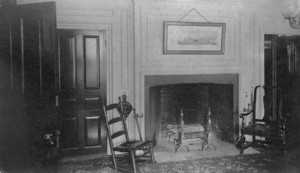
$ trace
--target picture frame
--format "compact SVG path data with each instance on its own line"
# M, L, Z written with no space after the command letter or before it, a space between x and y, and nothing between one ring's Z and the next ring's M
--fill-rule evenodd
M183 22L165 21L164 24L163 53L166 54L224 54L225 46L225 37L226 23L194 22Z

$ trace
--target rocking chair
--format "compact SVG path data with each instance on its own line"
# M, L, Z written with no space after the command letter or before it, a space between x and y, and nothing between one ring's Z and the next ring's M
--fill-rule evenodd
M277 148L283 153L285 149L286 139L286 120L282 113L282 95L280 89L276 87L256 86L254 90L254 99L252 104L252 108L248 111L240 114L240 118L242 119L241 135L238 140L236 144L237 147L240 148L240 154L242 154L247 147L256 146L263 146ZM259 89L265 90L264 101L264 107L265 111L264 116L259 116L260 111L256 109L257 99L259 94ZM272 104L267 105L267 96L266 98L267 93L273 95L273 99L268 101ZM246 125L246 120L249 115L252 115L252 122L248 125ZM249 135L252 136L252 141L246 141L245 135Z
M145 161L150 161L153 163L155 163L153 152L153 145L152 141L143 141L141 136L139 124L137 124L138 130L139 130L140 140L129 140L129 136L126 123L126 120L130 113L134 109L130 103L126 101L126 95L123 95L123 100L120 99L119 103L115 103L107 105L104 104L103 100L100 99L102 106L103 114L105 119L108 138L114 166L116 171L117 170L125 171L137 173L136 166L136 161L137 159ZM133 171L124 169L120 167L119 162L117 167L116 152L124 152L129 153L129 157L131 158L132 166ZM111 128L114 124L115 125L121 126L117 131L112 133ZM120 144L117 144L116 138L120 139L122 137L126 141ZM128 161L128 159L122 155L120 157L124 162ZM112 116L107 113L111 112L116 115L112 118L108 118ZM142 154L137 155L137 151L141 151ZM136 114L134 118L139 118Z

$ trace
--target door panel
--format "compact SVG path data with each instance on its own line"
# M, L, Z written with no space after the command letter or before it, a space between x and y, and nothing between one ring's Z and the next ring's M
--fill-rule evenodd
M64 73L60 73L60 83L59 81L60 87L59 85L60 90L75 90L76 88L76 62L76 52L75 54L76 48L76 40L75 36L71 36L67 37L68 36L63 36L63 40L61 36L60 43L61 46L59 50L60 50L60 54L59 58L60 62L60 67L59 65L60 71L63 69Z
M56 124L55 94L56 92L55 69L56 53L55 49L56 45L56 14L54 1L53 2L37 3L0 8L0 81L0 113L1 117L0 126L0 148L5 148L0 154L6 160L25 162L30 160L26 156L41 157L42 145L38 145L43 142L43 133L49 124ZM19 165L15 164L10 163L10 165Z
M94 116L96 117L85 117L85 142L86 142L85 146L96 146L101 144L101 135L100 137L101 132L99 126L100 128L100 117L98 116Z
M97 48L97 47L99 44L99 37L95 36L84 36L84 63L85 61L84 71L85 77L84 75L85 83L85 89L100 89L100 80L99 73L100 69L99 64L100 66L99 59L99 52Z
M97 153L106 152L106 139L105 126L100 117L98 102L99 96L106 98L102 93L105 93L105 87L103 81L105 81L105 74L101 72L105 68L104 61L104 55L101 53L104 48L104 37L103 33L96 31L72 30L60 30L59 35L59 96L60 112L59 116L62 123L61 143L61 147L66 151L65 155L71 154L69 155L87 154L92 151Z
M78 122L76 117L72 117L68 118L67 117L61 121L63 125L61 131L61 136L60 136L62 140L61 141L61 147L64 148L78 148L78 143L77 145L78 140L77 135L77 122Z

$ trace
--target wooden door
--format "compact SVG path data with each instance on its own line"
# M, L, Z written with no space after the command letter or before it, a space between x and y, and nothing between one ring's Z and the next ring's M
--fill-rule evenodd
M51 2L39 3L0 8L0 103L0 113L1 117L0 124L0 148L1 162L4 166L8 166L5 161L25 163L29 160L27 157L34 156L39 156L40 152L38 147L35 146L43 141L42 134L43 130L51 123L56 123L55 104L55 95L56 91L55 82L56 40L55 42L56 18L55 3ZM17 168L21 164L12 164Z
M299 148L300 144L300 135L299 137L300 129L300 74L300 36L292 36L286 38L287 42L287 55L288 53L286 67L288 67L289 77L288 83L284 83L284 80L278 80L278 84L285 87L286 103L286 109L285 114L287 118L287 147L293 149ZM282 70L279 66L277 70Z
M67 155L76 155L106 152L106 132L104 123L100 118L98 100L99 96L105 98L106 89L105 88L105 66L104 51L105 47L104 43L104 34L99 31L69 30L59 30L59 106L60 110L59 117L61 125L61 139L60 144L64 154Z
M299 138L300 128L299 124L300 120L300 107L299 109L300 101L300 94L299 90L300 86L300 36L287 36L269 35L265 35L265 41L271 41L271 46L265 48L265 84L279 86L283 92L282 109L283 116L287 119L287 141L286 145L288 149L298 147L300 143L300 136ZM277 102L276 92L271 92L264 94L270 99L264 99L268 104L273 103L273 104ZM274 120L278 119L276 112L277 108L273 106L273 112L275 112L271 118Z

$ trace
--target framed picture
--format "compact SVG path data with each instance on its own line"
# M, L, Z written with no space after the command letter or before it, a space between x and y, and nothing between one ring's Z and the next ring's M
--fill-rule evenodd
M180 22L164 21L164 40L163 53L166 54L224 54L224 47L226 23L213 23L191 22Z

